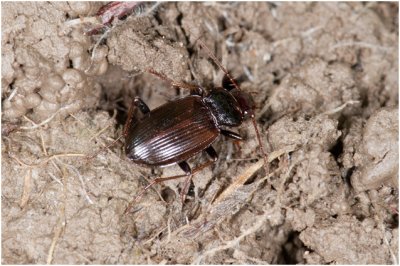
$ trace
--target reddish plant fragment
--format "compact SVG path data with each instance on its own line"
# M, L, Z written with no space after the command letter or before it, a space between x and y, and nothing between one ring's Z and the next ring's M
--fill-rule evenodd
M86 32L89 36L98 34L104 32L106 28L111 26L111 24L115 18L122 20L128 16L133 13L135 8L140 2L110 2L100 8L96 15L100 20L101 26L96 27Z

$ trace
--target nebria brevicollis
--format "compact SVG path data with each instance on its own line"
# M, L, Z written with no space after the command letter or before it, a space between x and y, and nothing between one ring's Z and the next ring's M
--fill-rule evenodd
M154 184L177 178L187 177L181 195L183 200L193 175L197 172L214 163L219 156L211 145L220 134L238 140L242 139L240 135L225 129L222 127L238 127L247 119L252 119L262 155L264 159L264 168L268 171L267 157L261 142L255 119L253 102L250 96L241 90L236 82L206 46L199 40L201 46L205 48L208 54L225 74L221 87L212 88L207 92L200 86L180 82L176 82L153 70L148 71L171 83L172 86L190 90L190 95L167 103L151 111L139 97L134 98L128 112L128 118L125 124L124 132L125 140L125 150L128 158L135 163L150 166L162 166L177 164L186 174L176 176L157 178L147 185L127 207L126 212L129 212L133 204ZM192 170L186 161L201 151L205 151L212 159ZM132 115L135 107L143 113L143 117L139 120Z

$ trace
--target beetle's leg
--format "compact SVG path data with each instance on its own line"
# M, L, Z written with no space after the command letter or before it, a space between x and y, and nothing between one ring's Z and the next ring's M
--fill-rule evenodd
M131 105L130 105L128 113L128 117L125 123L124 128L123 135L126 137L129 131L131 125L134 118L134 115L133 115L135 107L136 107L144 114L146 114L150 112L150 110L146 103L138 97L135 97L132 101Z
M194 173L199 171L207 166L212 164L218 159L218 155L214 148L211 145L204 150L210 156L212 160L207 162L199 167L194 169L193 173L189 176L188 177L185 182L184 188L181 192L181 198L182 204L184 203L186 195L187 195L189 187L190 184Z
M190 167L186 161L185 161L178 163L179 166L188 176L191 175L192 171Z
M181 198L182 204L184 203L186 195L188 191L191 181L193 174L192 176L192 171L190 167L186 161L184 161L179 163L178 162L179 167L186 173L187 177L184 183L183 187L181 191Z
M210 156L214 163L218 158L218 155L214 148L211 146L209 146L209 147L205 149L206 153Z
M188 176L188 177L185 181L184 189L181 192L181 196L182 204L184 203L186 195L187 195L189 188L193 175L194 174L192 174ZM212 161L208 161L210 162L210 164L214 162L218 159L218 155L214 148L211 146L210 146L205 149L205 152L211 157Z
M203 96L204 92L204 90L200 87L196 85L190 84L183 82L181 82L175 81L158 72L153 69L149 69L148 72L158 77L159 78L164 80L170 83L171 86L174 87L191 90L190 91L191 96L192 95L196 95Z
M221 129L221 134L228 137L229 138L240 140L244 140L243 139L238 133L223 129Z
M169 177L163 177L157 178L155 179L151 182L136 196L134 200L131 201L125 211L125 215L126 214L131 211L132 208L134 203L138 201L149 188L156 184L161 183L166 181L180 178L184 177L188 177L187 176L185 173L184 175L180 175ZM214 160L210 161L209 161L192 170L192 174L189 176L193 176L196 173L209 166L215 162Z
M230 87L232 86L240 91L239 85L237 83L231 76L229 73L222 64L210 50L201 39L196 40L199 42L201 48L202 46L206 51L208 55L220 69L224 72L225 75L230 81L231 86L228 87Z
M141 99L139 97L135 97L133 101L135 106L137 106L139 109L144 115L150 112L150 110L146 103Z
M185 181L180 195L182 204L184 204L185 199L188 192L191 181L193 176L192 171L190 167L186 161L184 161L178 164L182 170L186 173L187 177Z
M138 201L149 188L156 184L164 182L170 180L186 177L188 175L184 174L186 175L180 175L169 177L161 177L157 178L152 181L136 196L129 204L125 211L125 215L126 214L131 211L133 204Z
M204 90L203 88L199 86L195 86L195 88L190 90L190 94L193 95L197 95L203 97L204 95Z

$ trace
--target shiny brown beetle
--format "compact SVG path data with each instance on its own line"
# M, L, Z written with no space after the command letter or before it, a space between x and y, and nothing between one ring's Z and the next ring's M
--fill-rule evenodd
M142 196L145 191L153 185L164 181L183 177L187 177L181 196L183 201L193 174L217 161L218 155L211 145L217 138L221 134L234 139L241 140L241 135L222 128L239 126L247 119L251 118L256 131L261 151L265 161L265 167L267 172L267 156L264 151L254 117L253 102L250 96L241 90L235 81L205 45L201 41L201 46L205 47L209 55L224 72L225 76L222 83L222 87L213 88L206 93L203 87L174 81L152 70L148 71L169 82L173 86L190 90L190 95L167 103L151 111L139 97L133 99L128 115L124 130L126 155L134 163L151 166L165 166L177 163L185 173L184 175L160 178L156 178L148 185L144 189L128 207L126 211L127 213L135 201ZM201 151L205 151L212 159L192 170L186 161ZM144 117L139 120L133 116L133 111L136 106L142 113Z

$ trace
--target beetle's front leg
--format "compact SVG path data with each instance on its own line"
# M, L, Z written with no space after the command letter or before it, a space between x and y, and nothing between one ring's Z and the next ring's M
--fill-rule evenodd
M243 138L237 133L227 130L221 129L221 134L230 138L238 140L243 140Z
M139 97L135 97L132 101L131 105L130 105L128 113L128 117L125 123L124 128L123 135L126 137L130 129L130 127L134 118L133 113L136 106L144 115L150 112L150 110L146 103L141 99Z

